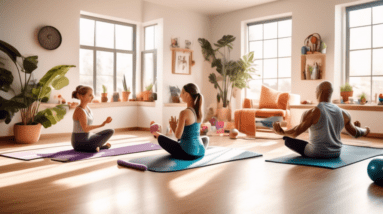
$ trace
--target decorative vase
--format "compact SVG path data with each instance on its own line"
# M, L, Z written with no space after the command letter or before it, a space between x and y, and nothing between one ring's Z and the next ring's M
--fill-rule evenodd
M112 99L113 97L113 102L118 102L119 98L119 93L118 92L114 92L113 95Z
M107 93L101 93L101 102L107 102L108 100Z
M27 125L19 124L19 123L14 125L14 132L15 140L17 143L30 144L38 142L41 134L41 129L42 125L39 123L35 125Z
M176 96L172 96L172 103L180 103L180 99L178 95Z
M217 117L219 121L231 121L231 109L226 107L227 108L218 108L217 111Z
M129 96L131 92L123 91L122 94L122 100L123 102L127 102L129 100Z
M344 102L348 101L348 98L353 96L353 91L349 91L345 92L341 92L341 95L343 99L343 103Z

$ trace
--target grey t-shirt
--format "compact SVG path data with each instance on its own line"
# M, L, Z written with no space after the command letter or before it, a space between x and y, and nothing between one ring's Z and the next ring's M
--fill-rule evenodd
M304 153L305 155L310 157L325 158L337 157L340 155L342 144L340 135L341 131L344 127L344 121L342 111L338 106L328 102L321 102L316 106L320 111L320 117L318 122L309 128L309 144L306 145Z

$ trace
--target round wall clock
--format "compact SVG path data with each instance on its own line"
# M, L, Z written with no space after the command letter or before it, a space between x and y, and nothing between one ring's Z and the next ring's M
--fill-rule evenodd
M60 32L55 28L51 26L45 26L39 30L38 36L38 40L41 46L46 49L49 50L53 50L57 48L61 45L62 39Z

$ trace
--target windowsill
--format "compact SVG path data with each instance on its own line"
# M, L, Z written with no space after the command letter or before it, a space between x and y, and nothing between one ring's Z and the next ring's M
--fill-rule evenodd
M155 107L155 102L136 101L131 101L127 102L113 102L95 103L90 103L88 106L91 108L106 108L112 107L131 106L142 106L151 107ZM41 102L40 107L47 108L51 108L56 106L59 104L49 103L42 103ZM74 109L76 107L70 107L70 109Z
M164 103L164 107L187 107L187 104L185 103Z
M368 111L383 111L383 105L371 104L359 105L361 104L335 104L337 105L341 108L347 110L351 110ZM293 109L310 109L317 106L317 104L301 104L299 105L290 105L290 108Z

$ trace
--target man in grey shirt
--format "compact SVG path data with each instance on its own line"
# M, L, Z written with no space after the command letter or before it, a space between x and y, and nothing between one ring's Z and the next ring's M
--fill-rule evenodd
M342 144L340 135L343 128L345 128L350 135L356 138L368 135L370 131L369 127L364 128L360 128L360 124L357 120L352 124L350 114L336 105L331 103L331 98L333 91L331 82L325 81L316 86L316 95L319 104L314 108L309 110L304 113L300 124L289 130L283 130L281 127L279 122L275 122L273 125L274 132L281 135L284 135L285 145L303 156L318 158L335 158L340 156ZM309 142L301 140L295 138L307 130L309 128Z

